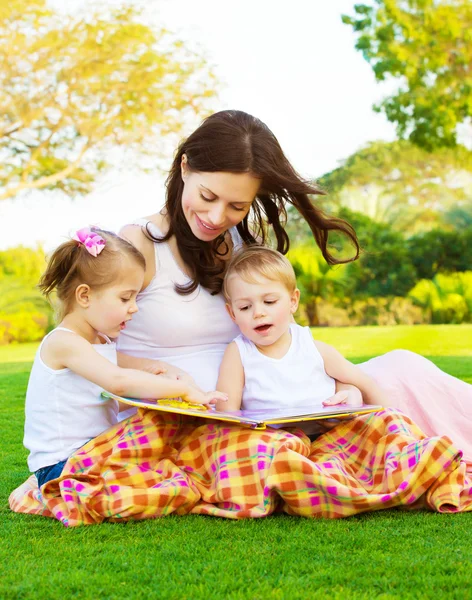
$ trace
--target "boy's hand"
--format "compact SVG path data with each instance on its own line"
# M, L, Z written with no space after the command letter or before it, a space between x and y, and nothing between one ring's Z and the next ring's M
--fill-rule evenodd
M224 393L216 391L208 392L204 392L197 387L190 385L187 393L181 396L183 400L193 403L202 404L214 404L218 401L226 402L228 399L228 395Z
M323 406L333 406L340 405L353 406L355 407L364 405L363 404L362 396L357 389L352 390L348 390L340 391L330 398L322 402Z

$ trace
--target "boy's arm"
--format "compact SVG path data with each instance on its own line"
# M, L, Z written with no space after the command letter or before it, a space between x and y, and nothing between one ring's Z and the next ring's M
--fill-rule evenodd
M343 357L336 349L329 345L319 341L314 342L323 359L326 373L334 379L346 384L350 384L359 389L366 404L375 404L385 406L390 405L387 395L373 379L367 375L358 367Z
M192 402L207 404L219 399L224 401L224 395L217 392L205 393L200 389L181 380L172 379L164 376L158 376L139 370L121 368L102 356L84 339L77 335L66 332L58 332L48 340L48 355L56 358L63 368L68 368L79 375L112 393L119 396L127 396L139 398L168 398L181 397Z
M351 384L347 384L342 382L338 380L335 380L335 389L336 393L341 392L346 392L347 399L346 403L352 406L363 406L363 399L362 394L359 389L355 386Z
M241 408L243 390L245 381L244 376L244 371L238 348L235 342L231 342L226 349L220 367L217 385L217 390L224 393L229 397L227 402L216 401L216 409L220 411L233 411Z

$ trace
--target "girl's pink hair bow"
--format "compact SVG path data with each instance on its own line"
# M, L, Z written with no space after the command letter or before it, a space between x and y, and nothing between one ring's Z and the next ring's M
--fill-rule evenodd
M71 237L80 244L84 246L88 253L95 257L97 257L103 249L106 243L104 238L87 227L86 227L76 231L77 232Z

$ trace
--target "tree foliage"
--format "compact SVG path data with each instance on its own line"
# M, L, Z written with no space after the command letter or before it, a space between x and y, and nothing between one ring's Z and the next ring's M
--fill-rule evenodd
M363 251L359 260L347 265L348 276L353 283L348 291L351 295L359 297L381 296L404 296L414 286L416 279L416 272L411 260L407 246L401 233L394 231L387 225L374 222L366 216L343 209L339 212L339 216L349 221L355 228Z
M203 114L208 100L214 95L214 76L202 58L186 49L185 45L164 29L156 30L145 24L136 8L128 4L114 10L98 9L84 18L56 13L48 6L45 0L11 0L0 5L0 180L0 199L13 197L23 190L56 188L70 195L88 192L98 173L109 166L113 148L119 147L139 153L154 153L167 134L180 132L187 119Z
M356 47L371 65L377 80L382 81L389 77L399 79L399 89L374 108L385 113L389 121L395 123L399 137L408 137L413 142L429 150L442 146L455 146L457 142L457 126L470 118L472 113L472 2L468 0L372 0L368 3L354 5L355 16L343 15L343 22L352 26L357 36Z
M417 279L431 279L439 273L449 273L469 271L472 267L472 227L453 231L446 231L439 229L413 236L406 241L410 258L415 268Z
M4 251L0 251L0 281L10 277L15 280L30 287L36 286L42 273L45 269L46 265L46 254L41 246L35 249L22 246L18 246Z
M320 324L319 315L319 301L341 293L348 285L345 266L333 267L327 264L318 247L313 243L307 243L303 246L298 246L290 250L287 256L293 266L297 279L297 284L301 294L301 302L304 306L309 326L316 326Z
M461 146L454 148L443 148L428 152L405 140L390 142L372 142L347 158L342 165L319 179L319 184L329 192L329 200L332 210L344 206L356 212L362 212L374 220L392 225L396 230L410 233L433 228L444 221L447 213L462 209L466 216L472 193L472 152Z

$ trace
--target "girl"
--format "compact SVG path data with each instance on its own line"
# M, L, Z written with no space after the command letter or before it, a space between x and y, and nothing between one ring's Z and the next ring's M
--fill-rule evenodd
M141 253L130 243L109 232L86 228L77 231L71 240L63 243L53 254L38 287L48 297L55 290L59 303L59 326L45 337L37 352L30 376L26 398L26 414L24 444L29 451L28 466L36 475L39 486L59 476L69 456L88 441L117 422L118 406L115 401L101 399L101 390L105 389L117 395L140 397L181 397L192 402L206 404L225 399L225 395L217 392L205 393L197 387L184 381L134 370L121 368L116 365L116 346L109 338L117 338L137 312L136 297L142 286L145 272L145 260Z
M343 404L360 405L363 400L345 391L335 393L335 380L356 386L369 404L387 404L386 396L376 383L329 345L313 340L309 327L302 327L293 323L293 314L297 311L300 293L296 286L295 274L289 261L275 250L258 246L253 246L235 255L229 265L226 274L223 288L229 314L238 327L241 333L226 349L220 369L217 389L228 393L228 403L217 403L217 409L232 411L241 408L251 410L290 407L304 408L310 410L321 403L325 405Z

